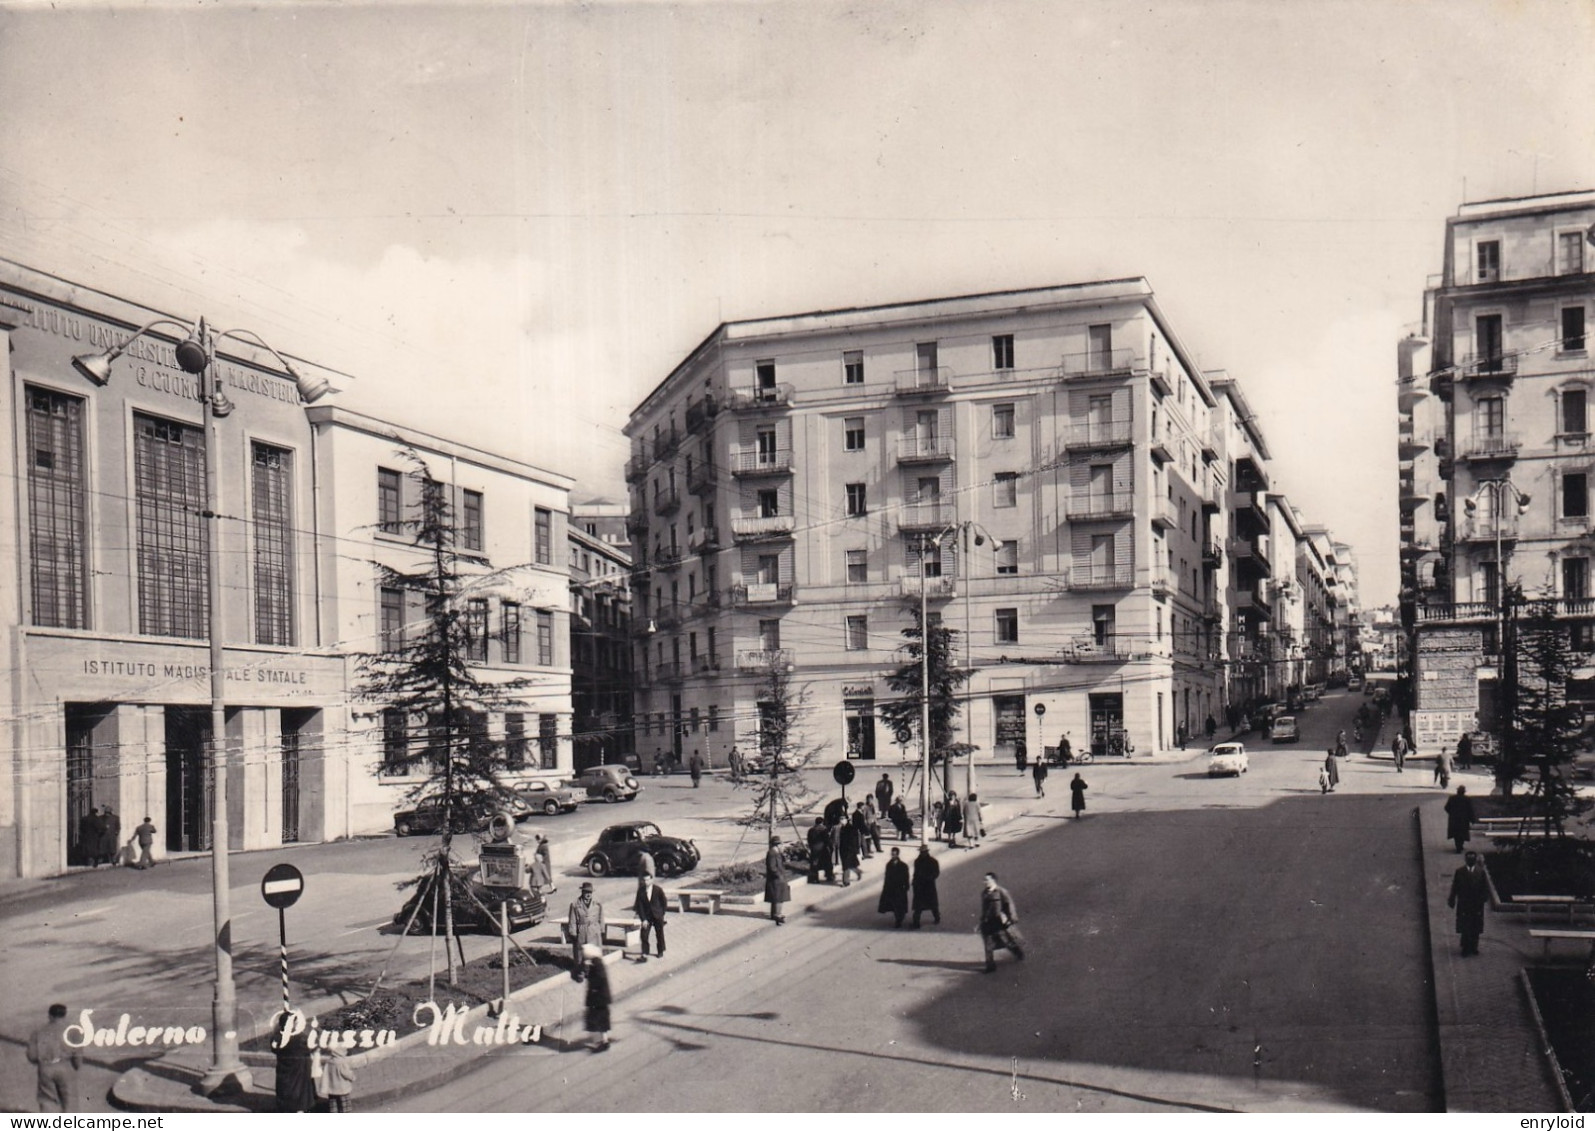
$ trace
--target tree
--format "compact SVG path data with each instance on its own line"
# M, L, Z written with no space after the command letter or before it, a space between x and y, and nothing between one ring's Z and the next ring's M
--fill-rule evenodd
M960 688L967 682L970 672L955 665L957 632L946 626L938 618L931 621L929 635L929 711L931 764L943 766L943 792L951 790L950 774L953 760L971 749L967 744L954 741L955 725L961 712ZM905 662L887 677L888 686L901 697L882 704L879 713L901 744L917 740L920 733L926 679L921 658L925 653L922 642L924 636L919 604L910 604L913 623L901 631L906 642L898 648Z
M793 689L787 666L773 662L766 671L758 696L759 721L757 761L736 786L752 791L752 803L749 813L737 820L744 827L764 827L772 836L783 818L791 823L795 835L802 837L794 816L812 806L815 795L802 775L828 746L824 742L809 744L801 727L809 705L808 687Z
M1556 600L1549 598L1527 602L1527 616L1519 622L1515 614L1522 595L1515 587L1509 595L1507 641L1511 655L1503 674L1512 681L1510 711L1511 740L1495 771L1504 795L1510 796L1512 782L1531 777L1542 804L1545 832L1565 836L1564 821L1580 810L1572 773L1582 738L1583 710L1568 698L1568 686L1581 662L1573 649L1567 624L1556 617Z
M425 767L427 776L406 791L406 801L413 806L436 805L441 813L441 843L426 856L426 869L411 883L435 883L441 896L446 936L454 936L453 900L457 894L475 898L459 876L450 846L455 832L480 830L492 815L508 808L515 795L500 777L506 765L504 744L488 736L488 715L514 705L527 680L484 681L471 661L486 648L486 616L473 617L465 603L467 590L503 576L490 570L463 574L449 491L412 448L400 452L418 496L412 517L401 518L398 532L411 535L423 555L409 571L374 562L382 588L420 600L422 616L404 626L400 639L380 640L381 649L358 656L359 698L395 713L407 731L412 720L425 729L426 747L408 763ZM454 951L448 948L450 981L455 977ZM386 759L375 768L378 774L393 770Z

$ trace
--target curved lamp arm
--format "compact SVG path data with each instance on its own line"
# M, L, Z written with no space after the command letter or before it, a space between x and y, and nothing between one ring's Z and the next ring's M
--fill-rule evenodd
M331 391L331 382L321 377L310 378L303 375L279 352L251 329L228 329L215 335L217 341L227 338L250 341L272 355L279 363L294 382L304 403L313 403Z
M193 334L193 326L169 318L162 317L153 320L138 329L118 345L107 351L91 354L75 355L70 362L74 369L97 385L102 387L109 383L111 363L120 356L137 340L153 328L160 325L172 326L187 334Z

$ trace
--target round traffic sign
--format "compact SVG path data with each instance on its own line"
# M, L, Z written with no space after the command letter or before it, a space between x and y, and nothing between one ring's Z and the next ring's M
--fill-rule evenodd
M1039 718L1046 713L1045 703L1037 702L1033 708L1035 715Z
M850 761L840 761L833 768L833 778L837 783L845 786L853 781L855 777L855 770Z
M263 877L261 888L264 900L269 906L280 910L292 906L303 892L304 880L302 873L295 867L289 864L279 864L273 866Z

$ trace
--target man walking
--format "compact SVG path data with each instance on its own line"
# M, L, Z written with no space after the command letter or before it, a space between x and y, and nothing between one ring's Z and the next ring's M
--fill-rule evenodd
M881 813L886 814L890 812L894 791L894 787L889 775L884 773L874 788L874 795L878 806Z
M111 805L107 804L101 810L101 837L98 851L101 858L107 863L113 866L118 863L118 858L122 845L120 838L121 825L119 816L115 813Z
M769 845L764 862L765 874L765 884L764 899L770 906L770 918L778 925L784 924L785 920L782 910L784 903L790 899L790 890L780 849L780 838L772 833L769 838Z
M700 787L703 773L703 763L698 751L694 750L689 763L689 770L693 788L696 789Z
M910 905L910 871L908 865L901 858L899 849L895 847L890 852L890 858L885 866L882 892L878 904L878 913L890 913L894 915L894 928L901 928Z
M1204 729L1207 740L1211 744L1215 736L1217 727L1216 721L1210 712L1205 719Z
M1392 751L1396 769L1398 773L1404 772L1403 767L1408 748L1407 741L1404 735L1398 731L1392 742Z
M1456 871L1448 898L1448 906L1456 910L1455 922L1457 932L1461 938L1461 955L1466 956L1478 955L1478 941L1482 933L1484 921L1484 909L1489 897L1487 877L1476 852L1466 851L1464 858L1464 864Z
M940 924L939 901L937 885L940 869L939 864L931 854L928 845L921 845L912 870L912 892L913 928L920 928L922 915L930 911L936 924Z
M858 825L844 811L836 829L836 848L841 867L842 887L850 886L850 875L861 880L860 856L862 840Z
M593 883L584 881L580 886L578 899L569 905L566 928L572 950L574 977L579 982L584 977L583 966L583 947L590 945L602 950L605 929L602 904L593 899Z
M25 1052L28 1061L37 1067L37 1099L40 1112L72 1112L78 1109L78 1075L82 1062L81 1050L68 1046L65 1040L67 1008L63 1003L49 1005L48 1021L29 1036Z
M1017 913L1009 893L997 883L996 873L988 872L984 875L979 928L984 946L986 963L984 973L996 972L995 952L999 949L1009 949L1020 962L1025 958L1022 943L1012 926L1017 922Z
M128 842L130 846L136 840L140 849L140 856L136 866L141 870L154 866L155 862L152 853L152 848L157 829L147 815L141 824L136 827Z
M79 818L78 833L78 851L83 862L95 867L100 863L101 843L103 835L103 825L98 808L92 807Z
M1072 755L1072 749L1067 733L1060 737L1058 748L1059 765L1066 767L1070 762Z
M1071 798L1071 807L1074 818L1079 818L1086 808L1084 793L1089 787L1077 771L1070 784Z
M1458 853L1463 852L1463 846L1470 838L1471 824L1477 819L1465 785L1459 785L1455 794L1448 799L1444 807L1447 817L1447 839L1452 840Z
M819 883L822 871L826 882L834 882L835 877L830 834L824 823L823 816L816 816L814 823L807 832L806 839L809 856L808 883Z
M663 890L655 883L652 875L644 875L640 878L633 909L634 913L641 923L641 952L640 961L646 962L649 955L650 932L654 933L657 943L657 956L662 959L665 955L665 921L668 910L668 900Z
M1045 760L1038 760L1033 764L1032 773L1036 798L1045 798L1044 784L1048 775L1048 770Z

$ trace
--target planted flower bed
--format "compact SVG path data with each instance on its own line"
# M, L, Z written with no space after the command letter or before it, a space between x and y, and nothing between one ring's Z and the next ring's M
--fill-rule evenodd
M1595 843L1569 838L1550 838L1484 850L1483 857L1499 897L1510 899L1518 895L1570 895L1583 899L1595 899Z
M1540 967L1527 968L1529 985L1562 1076L1564 1085L1576 1112L1595 1112L1595 1028L1589 1021L1595 1014L1595 980L1581 967Z

